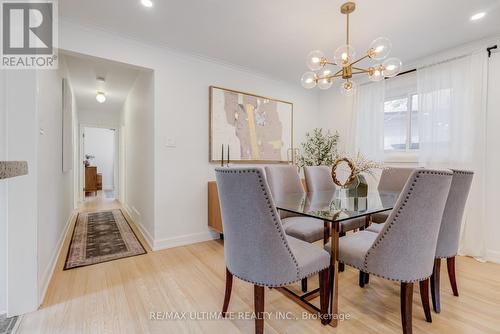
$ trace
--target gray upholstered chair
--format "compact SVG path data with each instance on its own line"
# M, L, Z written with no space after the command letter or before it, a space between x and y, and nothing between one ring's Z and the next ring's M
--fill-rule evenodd
M394 192L400 192L405 185L410 175L415 169L410 167L389 167L382 170L377 190L381 191ZM384 224L388 217L390 212L384 212L371 215L370 219L373 223L380 224ZM383 229L383 225L372 225L367 229L373 232L379 232Z
M304 166L304 172L305 178L308 191L312 192L319 191L335 191L336 187L331 175L331 167L325 166ZM345 221L341 222L340 227L340 232L339 236L341 237L345 236L347 232L352 231L358 229L364 229L366 224L366 218L355 218ZM339 266L339 271L344 271L344 267L342 263Z
M328 323L328 280L330 261L330 255L322 249L311 244L286 235L262 170L258 168L218 168L216 173L225 239L224 244L224 249L226 264L226 287L223 308L223 316L227 313L232 287L233 275L243 280L254 284L254 294L255 312L257 316L255 321L256 333L263 333L264 287L277 287L289 285L319 272L320 282L320 301L323 324Z
M323 239L326 244L327 238L325 231L328 231L328 227L323 221L314 218L294 215L287 212L281 211L280 214L285 232L287 234L300 240L312 243ZM273 198L277 200L288 194L295 193L306 193L296 166L286 165L288 166L269 166L265 167L266 178L272 194ZM302 291L307 292L307 279L302 280Z
M433 307L436 313L440 313L440 273L441 259L446 259L448 274L454 297L459 295L456 281L455 266L455 257L458 252L461 227L465 207L472 182L474 173L470 171L457 170L453 170L453 178L443 215L439 235L435 257L433 274L431 278L431 291Z
M383 192L401 192L405 185L409 177L416 168L410 167L388 167L383 169L380 178L377 190ZM379 233L383 230L385 221L386 221L391 211L386 211L380 213L374 214L370 216L370 221L374 223L366 229L371 232ZM360 272L359 279L359 286L364 288L364 285L369 283L369 274Z
M428 292L428 279L432 274L435 254L441 222L452 179L451 171L421 169L416 169L411 174L386 222L382 231L378 234L368 231L363 231L349 235L339 240L339 260L363 272L391 280L401 282L401 315L404 334L412 333L412 309L413 283L420 282L421 292ZM423 296L422 299L426 315L430 314L429 305L425 305ZM329 244L324 247L329 250Z

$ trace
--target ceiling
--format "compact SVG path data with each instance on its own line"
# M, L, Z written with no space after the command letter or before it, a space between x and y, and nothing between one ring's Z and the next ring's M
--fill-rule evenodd
M59 3L60 14L63 19L84 24L90 24L122 35L243 66L280 78L297 82L306 69L305 58L309 51L319 49L330 55L345 41L345 17L338 10L343 1L337 0L266 0L239 1L235 0L153 0L154 8L144 8L138 0L63 0ZM358 54L365 52L370 42L376 37L383 36L390 38L393 44L393 55L407 62L468 42L500 34L500 0L357 0L357 10L351 16L351 40ZM488 11L482 20L475 22L468 21L470 16L478 11Z
M69 54L63 54L62 56L67 66L77 106L79 111L91 110L96 112L103 111L108 111L117 112L121 111L123 105L139 73L139 69L134 67L116 62L88 56ZM96 101L96 93L101 85L106 95L106 102L101 104ZM101 77L105 79L104 85L98 84L97 77Z

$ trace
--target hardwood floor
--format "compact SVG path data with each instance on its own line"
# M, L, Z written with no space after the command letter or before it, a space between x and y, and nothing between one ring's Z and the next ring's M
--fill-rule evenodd
M62 270L69 240L67 239L48 290L45 300L39 310L23 317L18 333L218 333L254 333L254 321L237 319L205 320L150 320L150 312L220 312L224 297L225 269L222 240L212 241L155 252L137 256L66 271ZM349 320L340 321L338 329L322 326L319 320L294 320L275 319L275 312L283 312L300 319L304 310L276 290L265 289L265 312L272 312L270 319L265 319L265 333L401 333L400 310L400 284L372 276L369 284L362 289L358 285L358 272L347 266L345 272L341 273L339 289L340 294L339 305L341 312L350 316ZM478 262L470 258L458 257L456 266L460 297L454 297L448 280L441 280L441 314L432 313L434 323L426 323L417 284L413 293L413 323L414 333L500 333L500 265ZM232 293L228 312L253 312L253 286L234 277ZM86 211L119 208L120 202L102 199L86 202L82 209ZM317 287L317 279L310 279L309 289ZM300 292L300 282L293 288ZM319 297L313 301L319 305Z

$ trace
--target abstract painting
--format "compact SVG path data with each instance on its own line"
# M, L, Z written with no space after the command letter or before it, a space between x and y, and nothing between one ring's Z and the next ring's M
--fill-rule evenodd
M290 152L293 152L293 107L292 103L228 89L210 86L210 119L209 158L210 162L221 162L222 149L224 145L224 159L227 160L227 151L230 151L230 161L242 163L287 163L290 159Z

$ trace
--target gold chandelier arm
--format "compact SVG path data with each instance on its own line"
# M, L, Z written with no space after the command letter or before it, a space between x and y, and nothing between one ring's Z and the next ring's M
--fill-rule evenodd
M369 57L368 53L367 55L366 55L362 57L350 64L351 66L357 63L358 63L363 60Z
M358 71L360 71L355 73L367 73L370 71L367 69L360 68L356 67L352 67L353 69ZM353 74L355 74L354 72Z
M342 74L333 74L335 75L331 75L322 77L318 77L316 81L322 80L325 79L331 79L339 77L342 77Z

